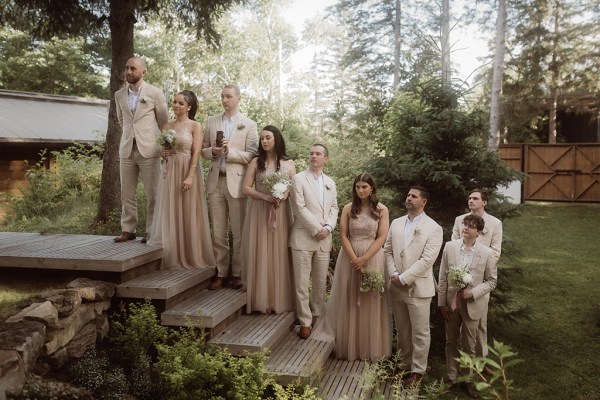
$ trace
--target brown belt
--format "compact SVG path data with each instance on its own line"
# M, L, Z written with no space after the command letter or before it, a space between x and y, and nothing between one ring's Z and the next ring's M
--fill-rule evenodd
M226 172L220 171L219 172L219 176L224 177L226 176Z

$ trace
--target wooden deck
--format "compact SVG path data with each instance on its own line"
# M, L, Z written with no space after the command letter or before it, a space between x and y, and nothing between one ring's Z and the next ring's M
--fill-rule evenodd
M0 232L0 267L49 269L58 270L85 271L124 273L144 265L151 264L155 270L162 255L162 249L142 244L138 240L121 243L114 243L113 236L51 234Z

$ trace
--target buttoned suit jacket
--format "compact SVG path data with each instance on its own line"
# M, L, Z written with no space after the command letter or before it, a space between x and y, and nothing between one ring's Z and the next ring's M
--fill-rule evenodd
M258 153L258 141L257 124L253 121L240 113L237 118L236 126L234 126L228 142L228 153L226 157L226 173L227 187L232 197L237 198L243 198L247 197L243 193L243 182L247 167L250 162ZM206 123L201 153L203 158L211 161L206 183L206 191L211 194L216 189L219 176L221 157L213 157L211 147L216 141L216 132L223 129L222 119L223 113L209 117Z
M290 231L289 246L294 249L316 251L314 250L330 251L332 246L332 234L325 239L321 241L314 236L322 229L324 225L328 225L335 230L339 210L337 202L337 193L335 183L329 176L323 174L324 192L324 206L320 204L318 191L312 174L308 169L297 174L292 178L291 199L292 208L294 213L294 221Z
M489 248L493 251L496 264L501 256L501 251L503 232L502 222L497 218L487 213L484 213L483 217L485 224L484 229L477 238L477 242ZM452 234L452 240L463 239L462 224L465 216L470 215L472 213L467 213L456 217Z
M414 297L420 298L431 297L435 296L436 286L432 267L438 256L443 242L443 228L427 215L423 214L417 225L413 234L406 243L404 239L404 231L407 219L407 215L394 220L391 225L384 246L387 273L390 278L396 272L400 272L400 277L409 287L409 292Z
M477 242L473 248L474 253L470 268L473 280L467 287L471 289L473 298L466 301L468 314L471 319L476 320L480 319L487 311L487 307L489 300L489 293L496 287L497 281L497 270L495 258L493 251L489 247ZM457 239L446 243L442 256L439 275L439 287L438 306L446 306L451 307L455 295L459 288L448 283L448 271L451 266L459 266L461 261L460 250L463 243L463 239Z
M135 114L132 113L128 105L128 86L123 87L115 93L115 99L118 122L122 127L122 132L119 149L119 158L127 158L131 155L134 139L137 147L141 155L146 158L159 157L161 149L156 142L156 140L161 130L168 121L168 113L166 100L162 90L144 81L141 90Z

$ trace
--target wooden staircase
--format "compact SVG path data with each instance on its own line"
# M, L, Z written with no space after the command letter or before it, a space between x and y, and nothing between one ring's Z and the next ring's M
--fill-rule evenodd
M310 383L319 386L324 399L337 399L344 396L348 399L366 398L361 387L361 374L364 367L364 362L351 362L330 358L334 343L311 339L303 340L298 337L292 312L267 315L255 313L245 316L246 295L244 291L227 288L211 291L207 290L210 279L216 274L216 268L197 270L159 270L163 249L141 244L138 240L115 244L111 236L81 235L43 235L35 233L0 232L0 272L13 270L28 271L37 279L45 273L57 274L63 273L78 277L86 276L117 282L116 300L134 301L150 298L159 310L162 324L168 326L185 326L189 324L204 328L208 334L209 342L228 349L231 353L241 356L247 352L269 350L266 369L280 383L284 385L294 382ZM389 382L383 391L389 395Z

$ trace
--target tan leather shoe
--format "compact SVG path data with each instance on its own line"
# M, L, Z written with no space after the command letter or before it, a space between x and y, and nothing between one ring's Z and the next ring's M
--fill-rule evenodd
M311 334L312 329L310 326L306 327L305 326L301 326L298 334L301 339L307 339Z
M136 237L135 233L125 232L126 231L122 232L120 236L115 237L114 240L116 242L125 242L127 241L136 239Z
M238 277L233 277L231 281L230 286L233 289L241 289L243 286L241 279Z
M216 290L222 288L224 284L224 279L220 277L216 277L209 286L208 290Z

